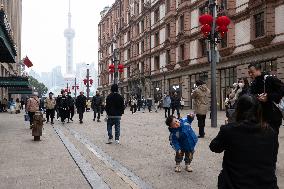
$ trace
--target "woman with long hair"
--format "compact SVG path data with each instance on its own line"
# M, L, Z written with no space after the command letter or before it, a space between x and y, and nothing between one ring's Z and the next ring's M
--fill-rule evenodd
M245 94L238 100L236 108L236 121L228 124L221 127L219 132L215 139L213 139L210 145L211 152L220 153L224 152L223 162L222 166L223 168L218 178L218 189L233 189L237 188L246 189L278 189L274 161L276 155L275 152L277 137L274 131L268 124L263 121L262 110L260 102L254 97Z

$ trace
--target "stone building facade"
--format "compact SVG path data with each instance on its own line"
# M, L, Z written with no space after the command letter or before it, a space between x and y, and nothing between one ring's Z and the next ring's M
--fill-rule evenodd
M207 45L201 32L198 17L208 11L205 0L116 0L112 7L104 9L99 26L99 90L106 96L109 92L113 77L108 71L108 67L112 62L112 53L114 48L118 48L120 53L119 60L125 67L124 72L119 75L119 85L121 94L127 99L133 94L148 97L160 96L164 93L176 92L185 99L185 106L192 107L191 92L196 80L200 79L205 81L210 88L210 67L207 56ZM231 20L229 31L218 47L220 56L217 66L217 100L219 109L224 109L224 100L234 82L243 77L247 77L247 67L249 63L260 62L264 70L274 72L280 79L284 80L284 0L217 0L220 8L218 14L226 14Z
M1 14L0 31L0 77L5 77L17 75L20 75L21 65L20 67L21 57L21 36L22 14L22 0L0 0L0 10ZM8 98L8 88L4 87L0 87L0 101L4 98Z

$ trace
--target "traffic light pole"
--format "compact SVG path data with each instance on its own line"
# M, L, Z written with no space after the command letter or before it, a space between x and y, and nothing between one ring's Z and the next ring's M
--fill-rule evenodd
M118 49L114 49L114 53L113 51L114 54L114 58L113 56L114 60L114 84L118 84L118 59L117 55L118 57L117 53Z
M210 11L213 17L213 21L212 26L210 40L209 62L211 63L211 127L217 127L217 106L216 87L216 64L217 60L216 41L215 33L216 21L216 1L214 0L210 0L209 3L209 5Z
M76 76L75 79L75 97L77 97L77 89Z

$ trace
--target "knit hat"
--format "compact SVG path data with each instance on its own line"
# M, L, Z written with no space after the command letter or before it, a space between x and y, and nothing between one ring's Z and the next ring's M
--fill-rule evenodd
M118 92L118 85L117 84L113 84L111 87L111 92Z

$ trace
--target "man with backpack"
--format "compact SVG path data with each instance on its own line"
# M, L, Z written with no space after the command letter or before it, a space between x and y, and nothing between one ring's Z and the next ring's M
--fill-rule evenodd
M258 62L253 64L248 65L248 71L249 75L253 81L252 81L249 92L253 95L256 96L261 103L263 111L263 115L264 121L270 125L274 130L278 137L279 133L279 129L282 124L282 114L278 107L275 105L279 103L284 95L284 85L279 79L274 76L264 73L261 72L261 66ZM275 169L276 167L277 157L279 145L279 141L277 139L277 145L275 153L275 160L274 158L275 164Z

